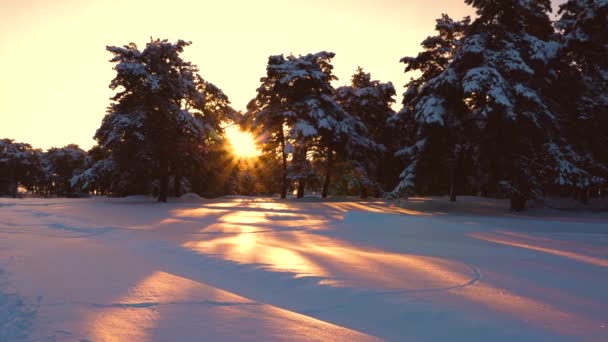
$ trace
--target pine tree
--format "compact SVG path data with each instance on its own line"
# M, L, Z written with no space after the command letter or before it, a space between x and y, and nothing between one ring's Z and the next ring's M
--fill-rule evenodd
M119 179L117 163L111 158L109 151L103 149L97 145L91 148L87 153L87 164L84 171L74 176L71 180L71 185L73 189L78 189L82 191L93 192L102 195L116 194L113 188L114 183L113 180Z
M460 63L468 63L462 82L467 109L480 119L482 131L477 145L479 150L482 172L489 176L485 191L496 192L502 186L510 193L512 210L524 210L527 199L541 194L545 172L556 164L544 165L543 158L549 147L561 138L555 115L549 107L543 89L549 89L546 76L559 46L553 39L553 31L548 14L551 9L549 0L527 1L517 0L501 1L476 1L466 0L476 8L479 17L474 23L464 42ZM478 59L478 63L471 65L469 61Z
M419 77L413 78L405 86L407 90L404 94L403 105L405 106L411 103L411 101L419 92L426 83L437 76L446 69L460 45L461 39L470 24L470 17L465 17L459 21L455 21L446 14L442 14L442 18L436 19L435 30L439 33L435 36L428 36L421 44L424 50L415 57L403 57L400 62L406 64L405 73L417 71L421 73Z
M29 143L18 143L11 139L0 139L0 195L9 195L16 198L19 185L30 189L34 186L37 172L40 166L40 161L36 152Z
M419 193L440 193L446 189L450 189L451 199L455 201L456 174L463 166L464 155L471 155L471 144L464 138L472 133L473 120L467 113L463 99L463 93L455 78L455 71L449 68L461 46L463 37L470 24L470 18L466 17L456 22L444 13L436 22L436 30L439 35L429 37L422 42L424 50L415 57L405 57L400 60L406 64L405 72L420 71L419 77L410 81L406 86L407 90L404 94L403 108L392 122L405 133L403 142L406 147L399 150L396 155L403 159L409 164L400 175L401 180L392 195Z
M362 198L371 190L377 195L381 194L394 177L391 172L396 163L393 157L396 151L393 137L396 133L387 123L395 114L391 107L394 100L395 90L391 82L385 83L371 79L371 74L365 72L359 67L351 80L351 85L340 87L336 90L336 99L346 112L358 119L365 130L358 131L359 135L363 135L375 143L375 148L385 150L381 152L358 147L352 149L350 156L346 156L352 165L354 177L353 181L357 182Z
M169 179L173 174L175 193L179 192L180 179L191 171L188 166L201 161L204 144L220 137L222 133L220 125L222 120L233 118L236 113L230 107L226 96L217 87L201 78L195 65L182 59L180 55L190 43L180 40L174 43L159 39L150 41L141 52L134 43L122 47L108 46L107 50L115 56L110 61L115 64L116 76L110 84L110 89L118 90L100 127L94 135L100 147L109 154L105 162L99 165L98 170L115 175L113 190L119 194L148 193L153 180L158 180L158 201L166 201L169 188Z
M574 165L584 165L590 174L581 172L577 174L558 172L555 176L558 182L576 189L582 202L587 202L589 189L594 186L605 184L608 177L608 153L604 147L608 142L608 105L608 39L608 2L599 0L571 0L560 6L559 12L561 15L555 26L561 34L560 64L556 67L557 71L553 97L565 136L569 141L573 142L568 150L555 152Z
M553 83L551 76L559 47L547 13L550 9L550 0L531 1L515 0L498 1L486 0L466 0L477 9L478 18L465 31L447 67L436 76L425 82L405 105L401 114L406 122L415 122L417 140L399 153L410 158L410 164L402 174L402 181L396 192L420 186L421 173L427 178L435 170L447 169L452 189L459 180L476 178L483 180L479 190L496 194L502 188L510 193L513 210L523 210L527 199L541 194L553 171L558 169L559 179L589 179L591 176L581 163L576 162L577 151L563 135L563 131L548 94ZM438 177L425 182L432 185L444 177ZM472 158L463 162L463 155Z
M51 148L43 155L46 162L46 172L52 185L52 193L58 196L73 196L78 190L72 187L72 178L84 171L87 164L87 153L74 143L61 148Z
M269 56L266 72L266 76L259 79L262 83L258 89L256 97L248 103L245 121L247 126L249 126L258 137L262 144L263 152L270 155L278 155L281 160L281 177L280 198L286 198L288 185L287 182L287 172L288 166L287 161L288 155L291 151L288 150L287 135L288 126L293 123L294 114L288 106L287 99L289 91L289 85L286 81L290 70L283 67L289 61L281 55L279 56Z
M331 59L335 56L332 52L323 52L296 57L292 55L285 57L283 55L271 56L267 66L267 76L261 79L262 84L258 89L258 95L249 103L247 116L253 130L263 137L264 151L280 155L282 160L282 176L281 197L285 198L288 186L288 180L298 181L298 197L302 197L305 183L312 173L309 157L309 152L326 159L325 184L323 194L327 197L327 190L332 170L334 154L334 136L338 121L346 114L333 98L334 90L330 83L335 77L332 73ZM289 167L288 159L292 159Z

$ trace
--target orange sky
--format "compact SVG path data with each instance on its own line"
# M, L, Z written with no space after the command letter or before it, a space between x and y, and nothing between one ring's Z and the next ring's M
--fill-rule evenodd
M301 1L281 0L177 0L158 2L151 0L0 0L0 138L11 138L44 148L75 143L88 150L94 143L92 137L100 123L112 94L108 86L114 74L105 45L123 45L133 41L143 47L150 37L189 40L194 43L184 53L186 59L198 65L202 77L218 86L228 95L235 109L244 110L246 104L254 95L270 54L302 54L327 50L337 54L334 60L335 73L340 79L335 85L347 84L358 65L362 66L376 79L393 82L397 88L398 102L408 77L403 74L403 65L398 62L401 57L415 55L420 49L419 44L426 36L433 34L434 20L444 12L457 19L473 11L460 0L314 0Z

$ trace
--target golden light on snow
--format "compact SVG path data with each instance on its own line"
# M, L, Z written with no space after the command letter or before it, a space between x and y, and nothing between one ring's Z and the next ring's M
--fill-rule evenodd
M473 305L482 311L520 320L536 327L563 334L577 334L582 331L598 329L595 321L559 306L552 306L541 298L527 297L493 284L499 276L487 271L483 272L472 266L451 259L406 253L396 253L367 247L334 237L311 233L315 230L322 230L333 220L341 220L347 212L359 211L378 213L404 214L410 216L430 215L424 212L407 211L376 202L299 203L295 205L280 203L249 201L235 201L233 210L226 212L212 225L205 227L201 232L210 233L204 239L196 238L182 244L184 248L203 254L212 255L241 264L257 265L270 271L291 273L294 278L307 277L319 277L319 284L334 287L349 287L402 293L410 299L414 297L425 301L449 303L455 307L469 307ZM604 260L584 258L576 252L558 253L547 246L532 246L533 241L509 241L509 245L558 255L604 267ZM473 233L470 237L496 243L507 244L506 240L516 236L503 235L499 237ZM578 306L581 302L579 298L571 296L567 298ZM179 216L189 216L187 212L174 212ZM220 210L210 206L206 210ZM281 229L267 229L279 225ZM557 294L561 299L564 294Z
M259 156L261 152L257 147L255 141L253 137L250 133L242 131L237 127L233 126L225 128L226 136L229 141L232 148L233 153L238 157L243 158L250 158L254 157Z
M469 234L469 236L477 239L499 244L555 255L600 267L608 267L608 260L587 255L577 252L564 250L567 246L563 241L551 240L546 238L540 239L536 237L526 235L526 234L507 232L485 233L478 232Z
M111 303L98 306L93 315L88 316L90 328L88 332L93 341L122 341L143 342L157 340L176 340L165 335L158 335L160 328L172 327L179 329L194 325L193 334L225 334L229 331L237 336L248 336L253 340L306 340L325 341L329 340L380 341L375 337L337 325L270 305L262 304L228 291L211 286L196 279L186 278L159 270L138 282L123 295ZM175 322L175 318L179 316L187 309L193 315L184 321ZM218 340L208 335L200 335L199 340ZM202 319L197 317L213 317L213 319Z
M347 286L386 290L403 289L416 290L429 285L434 288L449 288L470 282L474 275L470 268L461 264L442 259L411 254L391 253L355 245L339 239L312 234L306 231L318 230L328 226L331 220L341 220L347 211L363 211L377 213L387 212L415 215L424 215L419 212L403 212L377 202L363 203L308 203L297 207L279 203L252 201L235 201L232 209L217 219L216 223L206 226L202 232L210 234L203 239L197 239L184 243L183 247L202 254L221 255L224 259L243 264L259 264L270 270L292 273L295 278L311 276L324 278L319 283L331 286ZM191 217L191 213L184 211L175 212L177 216ZM272 231L268 228L281 224L282 230ZM318 211L332 213L329 215L319 215ZM375 271L380 267L385 271L381 274ZM206 210L214 210L212 206L206 206Z

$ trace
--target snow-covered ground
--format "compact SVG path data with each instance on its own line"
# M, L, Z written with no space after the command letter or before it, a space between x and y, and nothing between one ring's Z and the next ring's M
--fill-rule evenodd
M166 204L157 204L147 197L71 199L0 199L0 341L145 341L292 340L495 341L608 341L608 215L600 213L576 213L537 209L518 215L507 212L505 201L465 198L451 204L444 198L419 198L397 203L338 201L286 201L246 198L203 200L192 196Z

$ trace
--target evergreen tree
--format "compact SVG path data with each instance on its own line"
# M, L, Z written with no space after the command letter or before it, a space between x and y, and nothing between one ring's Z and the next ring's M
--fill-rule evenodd
M30 189L34 186L36 179L37 172L40 166L40 161L36 152L28 143L18 143L11 139L0 139L0 195L9 195L16 198L19 185Z
M258 140L261 141L263 152L270 155L278 155L281 160L281 178L280 197L284 199L287 193L287 171L288 167L287 163L288 155L290 152L287 148L287 132L289 125L293 124L295 113L289 108L288 103L289 84L287 83L290 70L283 67L289 61L283 55L278 56L269 56L268 63L266 69L266 76L259 80L263 83L257 90L257 96L248 103L245 121L247 126L258 136Z
M554 114L547 104L547 97L543 91L551 87L546 76L559 46L554 40L553 31L548 14L551 9L549 0L526 1L514 0L500 2L466 0L476 8L479 16L464 41L461 57L458 62L466 65L461 81L467 110L480 119L481 136L477 143L481 170L487 177L486 191L496 193L501 186L511 194L511 210L523 210L527 199L541 194L546 172L558 166L559 162L546 164L544 158L551 146L562 145L560 130ZM471 65L471 60L479 62Z
M352 77L350 86L339 87L336 91L336 99L346 112L360 120L361 124L365 126L365 130L359 133L366 136L384 150L383 152L357 148L353 148L351 154L348 158L353 166L353 181L356 182L362 196L364 198L371 189L377 196L390 186L394 186L391 181L395 176L392 171L397 163L393 156L396 151L394 135L397 133L388 124L388 120L392 118L395 114L391 107L394 100L395 90L391 82L385 83L371 79L371 75L359 67Z
M216 87L201 78L195 65L182 59L180 55L190 43L182 40L172 43L165 40L151 40L141 52L134 43L121 47L110 46L106 48L115 56L110 61L115 63L116 76L109 86L117 92L100 127L94 136L102 149L108 152L108 158L96 168L115 177L112 188L117 194L148 193L153 179L158 180L158 201L166 201L169 188L169 179L173 174L175 193L179 192L180 179L191 171L187 166L197 164L202 157L205 144L221 136L221 120L235 116L226 96Z
M400 62L406 64L405 73L416 71L420 73L419 77L411 79L405 86L407 90L404 94L403 103L404 107L412 101L426 83L437 76L444 71L453 58L455 53L460 45L461 39L470 24L470 17L465 17L460 21L455 21L446 14L442 14L442 18L436 19L435 30L439 33L435 36L428 36L421 44L424 50L415 57L403 57Z
M59 196L69 196L73 195L78 191L72 185L72 178L84 171L88 161L87 153L73 143L61 148L51 148L43 155L46 162L46 172L50 181L52 194Z
M110 156L109 152L96 145L87 152L88 157L87 160L88 162L85 171L74 176L71 180L71 184L72 188L95 193L102 195L116 194L113 180L119 179L118 168L115 161Z
M553 100L566 137L572 144L572 148L564 151L554 151L576 165L584 165L594 177L583 173L572 175L559 172L555 175L557 180L576 189L582 201L586 203L590 187L605 184L608 177L608 153L604 147L608 142L608 102L608 36L608 2L597 0L571 0L560 6L559 12L561 15L555 26L561 34L560 63L557 67L556 80L553 92Z
M303 196L305 183L313 177L312 160L324 164L322 196L327 197L335 161L338 154L354 150L354 146L373 145L359 133L365 129L359 119L348 114L336 101L334 97L335 91L330 82L336 78L332 72L331 60L335 54L323 51L318 53L301 56L270 56L267 68L267 76L261 79L262 84L258 89L257 97L248 104L247 122L256 133L262 137L264 151L279 155L282 160L282 176L281 197L285 198L288 186L288 180L298 181L298 198ZM291 163L288 167L288 159Z
M424 50L415 57L405 57L400 60L406 64L405 72L417 71L421 73L419 77L410 81L406 86L407 90L404 94L403 108L393 121L397 128L405 133L403 142L406 147L399 150L396 155L409 163L400 176L401 180L392 195L409 193L441 193L449 188L452 200L455 200L456 174L463 167L465 154L471 156L471 145L465 136L472 134L472 118L468 115L463 102L463 92L453 77L455 72L449 68L461 46L463 37L470 24L470 18L466 17L456 22L444 13L436 22L436 30L439 35L429 37L422 42Z
M552 85L551 75L553 63L559 48L547 13L550 9L550 0L531 1L515 0L500 1L466 0L477 9L478 18L465 30L451 61L441 73L426 82L405 106L400 116L415 120L417 127L417 139L400 153L410 158L410 164L404 171L396 193L420 185L419 179L423 173L427 178L429 170L447 169L452 189L459 179L474 178L483 180L483 191L496 194L501 187L510 192L513 210L523 210L527 199L541 193L553 170L559 170L561 179L589 178L591 174L566 156L577 153L565 138L547 95ZM464 156L472 158L463 162ZM474 165L470 169L462 165Z

